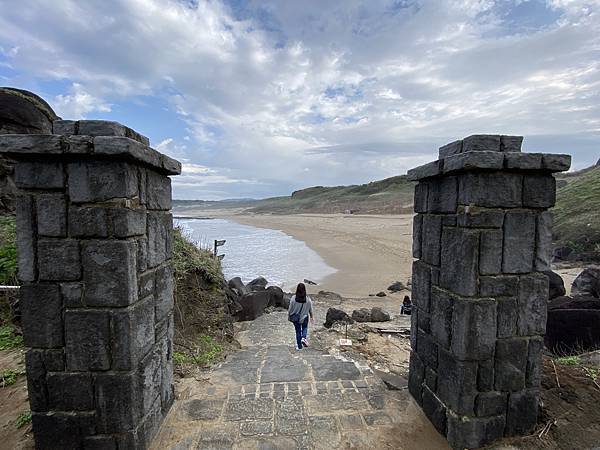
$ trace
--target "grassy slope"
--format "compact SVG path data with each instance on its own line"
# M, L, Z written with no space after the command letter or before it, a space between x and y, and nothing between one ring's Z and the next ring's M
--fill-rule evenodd
M600 167L596 167L570 180L567 185L558 189L556 205L554 209L554 233L557 240L562 243L566 244L579 251L600 251Z
M408 181L405 176L398 176L362 185L330 187L313 187L294 192L291 197L279 197L257 201L250 211L260 213L300 213L305 212L328 213L338 213L347 210L357 210L361 213L369 213L373 214L384 213L388 214L410 212L412 208L412 200L414 184Z

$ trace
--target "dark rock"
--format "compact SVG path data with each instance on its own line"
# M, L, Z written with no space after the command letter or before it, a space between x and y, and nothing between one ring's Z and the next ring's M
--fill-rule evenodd
M280 287L276 286L269 286L266 290L270 296L269 305L275 307L286 307L290 305L288 300L287 306L285 306L284 296L284 292Z
M259 277L249 282L246 286L249 290L254 292L256 291L260 291L265 289L268 282L264 277Z
M269 292L265 291L261 291L255 292L242 296L239 302L243 310L239 312L237 318L241 321L255 320L255 319L263 314L265 309L269 306L269 301L271 297Z
M389 286L388 289L389 291L394 292L399 292L403 290L406 290L406 288L402 282L398 281Z
M374 322L383 322L390 321L391 319L390 314L379 307L373 307L371 310L371 321Z
M591 296L596 298L600 298L600 266L589 266L582 271L573 282L571 291L572 297L583 296Z
M566 309L600 309L600 299L590 296L579 296L574 298L569 296L560 296L551 300L548 304L548 310L552 310L559 309L563 310Z
M564 282L561 276L556 273L552 271L545 271L544 274L548 277L549 283L549 300L553 299L560 296L564 296L566 292L564 285Z
M354 323L354 321L345 311L334 308L329 308L326 315L326 320L324 324L325 328L330 328L335 322Z
M548 311L548 317L545 340L546 347L555 352L565 352L569 353L597 349L600 345L600 309L554 309Z
M352 319L357 322L370 322L371 320L371 311L365 308L362 308L358 310L354 310L352 314Z
M245 286L240 277L235 277L231 279L230 279L228 283L228 286L233 289L237 290L237 291L239 295L243 295L247 294L251 292L249 288Z
M385 297L387 294L385 292L381 291L377 293L376 296L379 297Z
M570 256L573 252L573 249L569 247L565 246L562 247L556 248L555 248L553 252L553 259L564 260L568 260Z
M395 374L391 372L385 372L375 369L374 371L377 376L382 380L389 390L402 390L408 387L408 380L404 377Z
M303 282L309 285L316 285L318 284L310 280L306 279L302 280L305 281Z

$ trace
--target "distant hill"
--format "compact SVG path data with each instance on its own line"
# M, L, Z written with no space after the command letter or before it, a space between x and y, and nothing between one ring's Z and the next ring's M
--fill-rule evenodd
M406 176L402 175L360 185L329 187L317 186L295 191L288 197L279 197L261 200L251 204L248 212L284 214L309 212L314 213L342 213L346 211L363 214L395 214L412 212L414 184L407 180Z
M571 248L578 253L591 252L600 255L600 166L595 166L578 172L558 176L558 182L565 181L557 191L557 202L554 210L554 233L558 245L563 245Z

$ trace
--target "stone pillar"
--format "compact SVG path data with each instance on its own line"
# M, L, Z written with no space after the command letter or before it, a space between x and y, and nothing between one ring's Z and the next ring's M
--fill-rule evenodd
M28 348L26 359L29 396L36 447L42 449L142 449L148 446L173 401L172 354L173 320L173 283L170 262L172 237L171 184L167 175L180 174L180 163L150 148L146 138L114 121L55 121L51 135L0 135L0 152L16 160L15 181L18 189L17 206L17 240L24 340Z
M567 170L570 165L570 155L521 153L522 137L510 136L475 135L440 148L439 160L409 171L409 179L418 181L415 190L415 213L413 232L413 302L409 390L439 432L445 435L454 449L477 448L504 436L526 434L533 430L537 418L543 338L545 332L548 283L541 271L549 270L551 251L551 213L546 210L555 203L555 180L551 173Z

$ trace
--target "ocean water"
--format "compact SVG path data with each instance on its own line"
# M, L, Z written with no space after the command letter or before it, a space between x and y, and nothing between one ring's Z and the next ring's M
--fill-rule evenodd
M288 290L292 290L298 282L302 282L305 278L318 283L327 276L336 272L334 268L328 266L320 256L303 242L295 239L281 231L260 228L239 224L230 220L218 219L183 219L175 219L175 225L181 226L186 234L201 247L212 249L214 240L226 240L226 244L218 248L218 254L226 254L222 261L223 271L227 279L238 276L246 283L259 276L265 277L271 284L276 285Z

